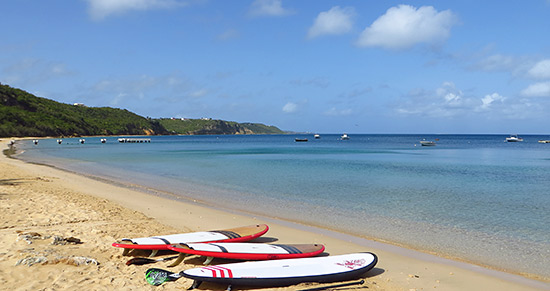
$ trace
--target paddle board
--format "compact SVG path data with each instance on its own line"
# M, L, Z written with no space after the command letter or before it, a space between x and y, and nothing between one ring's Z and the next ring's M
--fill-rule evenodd
M198 255L205 256L209 258L220 258L246 260L266 260L310 257L318 255L324 251L325 247L320 244L275 244L253 243L187 243L187 244L168 245L168 249L182 253L182 255L172 266L179 264L186 255ZM212 260L208 260L204 263L207 264Z
M184 243L207 242L240 242L252 240L264 234L268 231L269 227L265 224L261 224L222 230L187 233L138 238L130 239L124 238L119 241L112 244L111 246L123 248L127 251L129 249L162 250L168 250L168 246L173 244Z
M352 280L362 275L373 268L376 264L378 259L376 255L371 253L354 253L344 255L320 257L276 260L234 263L196 268L186 270L181 273L184 277L195 280L191 288L196 288L203 282L212 282L234 286L267 286L272 287L293 285L305 282L316 282L323 283Z

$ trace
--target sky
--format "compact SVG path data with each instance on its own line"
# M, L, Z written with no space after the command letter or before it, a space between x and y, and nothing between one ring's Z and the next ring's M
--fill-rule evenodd
M550 134L550 0L475 1L471 0L392 1L364 0L351 1L298 0L5 0L1 4L0 31L0 82L63 103L83 103L88 106L122 108L146 117L211 118L231 121L263 123L291 131L325 133Z

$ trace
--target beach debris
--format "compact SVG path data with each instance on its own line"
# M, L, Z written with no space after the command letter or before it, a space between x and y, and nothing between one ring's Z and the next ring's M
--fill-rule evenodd
M52 245L57 245L76 244L80 244L82 243L80 239L74 237L64 238L60 236L53 236L52 239Z
M17 241L23 240L29 244L31 244L36 240L41 240L52 239L52 245L57 245L76 244L80 244L82 243L80 239L73 237L65 238L61 236L54 235L50 235L44 236L36 232L22 232L18 231L18 234Z
M36 180L47 182L52 182L51 180L45 177L41 177L40 176L36 177Z
M30 267L31 266L35 264L45 264L48 260L47 258L43 256L38 256L40 257L28 257L18 260L15 266L22 265L26 265Z
M419 278L419 276L417 275L409 274L408 277L411 278Z
M365 280L360 280L360 281L345 283L344 283L333 285L319 287L304 289L298 290L301 291L314 291L327 290L336 288L345 287L356 285L361 285L365 283Z
M57 258L51 261L51 264L63 263L69 265L77 266L86 265L99 265L99 263L96 259L80 256L76 256L74 257L65 257Z
M32 244L32 241L35 240L41 240L49 238L49 236L47 237L45 237L40 234L36 232L19 232L18 235L16 242L22 240L28 243L28 244Z
M53 259L50 259L44 256L40 256L30 257L31 256L18 260L15 265L16 266L23 265L30 266L28 267L38 264L44 265L49 264L61 264L59 263L76 266L87 265L99 265L99 262L95 259L81 256L65 257L59 256Z

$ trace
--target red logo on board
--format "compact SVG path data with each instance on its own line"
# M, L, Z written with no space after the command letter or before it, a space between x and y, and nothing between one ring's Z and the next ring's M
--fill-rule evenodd
M365 259L361 259L359 260L347 260L342 263L335 263L338 265L343 266L350 269L356 269L354 268L362 267L365 263L366 262Z

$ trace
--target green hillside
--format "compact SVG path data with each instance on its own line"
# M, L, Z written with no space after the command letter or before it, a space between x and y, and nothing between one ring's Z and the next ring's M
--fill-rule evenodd
M106 107L94 108L90 107L70 105L35 96L22 90L13 88L7 85L0 84L0 136L12 136L16 137L29 136L72 136L95 135L120 135L167 134L166 130L156 120L149 120L126 110Z
M15 137L34 136L38 137L51 136L80 136L103 135L142 135L175 134L280 134L285 133L276 127L253 123L241 123L216 120L189 119L185 120L177 119L148 119L126 110L107 107L90 107L66 104L33 95L20 89L13 88L7 85L0 84L0 137Z
M284 132L276 127L255 123L240 123L228 121L218 120L188 119L180 120L182 119L159 119L160 124L170 132L174 134L204 135L209 134L283 134Z

